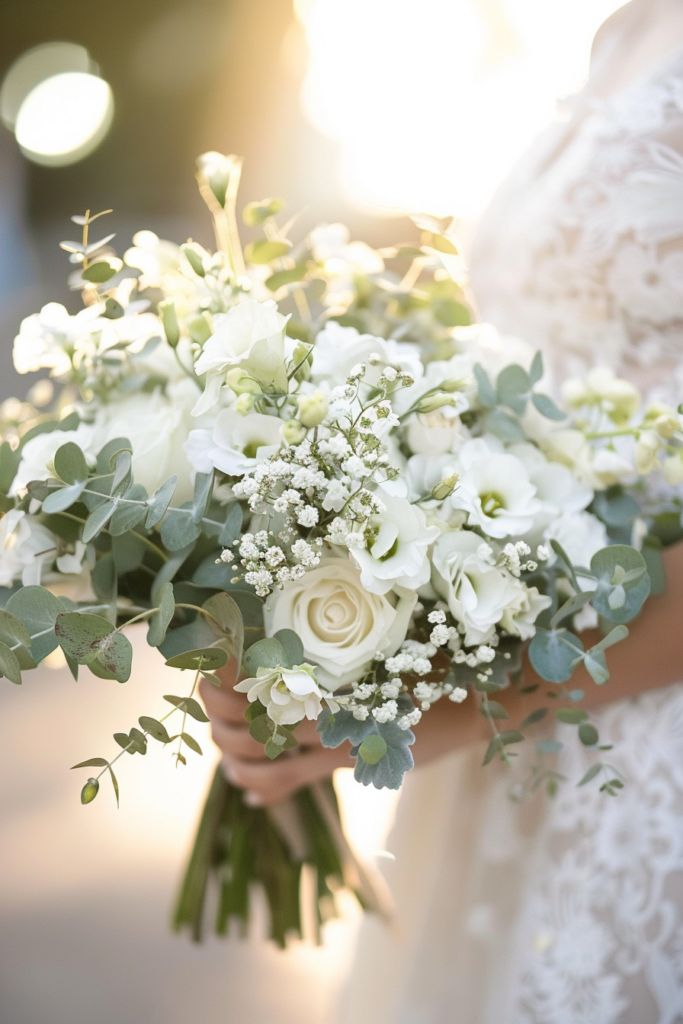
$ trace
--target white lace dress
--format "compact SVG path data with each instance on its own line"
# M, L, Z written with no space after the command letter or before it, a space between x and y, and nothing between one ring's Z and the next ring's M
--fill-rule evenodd
M601 736L616 744L612 758L629 782L614 800L568 783L555 800L516 805L508 798L509 775L503 770L482 769L480 749L469 749L415 772L405 787L388 847L395 857L385 871L395 894L399 920L392 934L375 922L366 923L339 1019L358 1024L675 1024L683 1023L683 685L675 685L606 707L596 717ZM560 378L597 363L607 364L670 400L683 398L683 35L679 0L641 0L619 14L599 35L589 87L571 104L565 119L546 133L499 194L482 225L473 255L473 282L482 317L542 348ZM629 60L629 45L649 18L672 15L668 57L625 88L609 89L610 78ZM569 778L579 778L590 757L573 747L562 766Z

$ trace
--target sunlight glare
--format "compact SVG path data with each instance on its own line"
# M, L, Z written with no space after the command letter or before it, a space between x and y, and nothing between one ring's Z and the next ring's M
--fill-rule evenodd
M423 0L419 5L403 0L295 0L295 10L304 30L309 56L301 103L314 126L340 144L342 186L352 202L373 211L422 210L473 217L483 206L498 182L537 132L554 113L557 98L577 90L586 78L591 38L601 21L622 4L617 0L455 0Z
M51 76L34 87L23 100L16 119L15 133L18 144L25 156L37 163L53 166L61 166L80 160L94 150L107 133L113 116L113 101L111 88L105 80L93 74L81 72L67 72Z

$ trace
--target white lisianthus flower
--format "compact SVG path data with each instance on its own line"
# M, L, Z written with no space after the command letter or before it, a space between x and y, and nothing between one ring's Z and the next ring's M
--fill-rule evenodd
M94 462L95 454L98 448L95 429L92 425L81 424L75 430L67 431L56 430L39 434L31 438L23 445L19 464L9 492L13 497L24 491L29 482L36 480L44 480L53 475L53 460L56 450L68 442L73 442L79 446L89 460ZM112 437L122 435L113 433Z
M355 328L342 326L330 321L316 337L311 367L311 379L316 382L327 382L334 387L347 378L355 367L360 363L370 364L374 357L381 363L399 367L412 377L416 379L422 375L423 368L418 347L408 343L400 343L367 334L360 334ZM383 365L369 366L364 379L369 384L376 385L381 375Z
M403 590L384 595L369 593L362 585L358 568L346 557L325 557L299 580L286 583L282 589L274 591L266 601L264 612L266 634L270 636L285 628L295 631L301 639L306 659L317 666L316 676L324 687L330 690L358 680L370 666L377 653L389 656L396 652L405 638L417 598L416 594Z
M438 455L454 451L458 438L463 434L463 429L455 409L451 406L447 406L430 413L412 415L408 422L406 433L406 440L411 451L416 454L431 455Z
M518 583L516 596L506 608L501 619L501 625L509 634L520 637L524 641L532 638L535 632L535 623L539 614L551 605L551 599L547 596L540 593L536 587L529 587L522 583Z
M137 393L98 408L94 427L96 434L96 451L108 441L117 437L124 437L130 440L133 452L132 466L134 481L144 486L150 494L170 477L176 474L178 481L173 501L176 505L191 497L193 471L183 449L192 422L192 409L197 393L196 386L187 378L168 384L166 392L156 391L150 394Z
M592 558L595 553L608 545L609 540L605 526L598 518L586 511L575 513L566 513L555 518L546 528L544 536L547 541L554 539L562 546L572 563L577 566L588 567Z
M22 321L19 333L14 340L13 358L16 371L21 374L47 369L57 378L70 372L72 355L81 350L85 343L92 348L90 338L97 325L99 307L89 307L72 316L62 304L49 302L36 314L29 316Z
M294 725L305 718L314 721L318 718L322 709L322 700L325 695L316 682L314 666L305 663L291 668L280 667L274 668L258 667L256 676L240 681L234 688L237 692L245 693L251 704L258 700L265 708L268 717L278 725Z
M214 334L207 340L195 365L196 372L201 375L205 374L205 389L194 409L195 416L207 411L217 404L220 390L225 381L225 374L231 367L239 367L252 376L263 386L273 386L280 391L287 391L284 331L288 318L280 314L274 301L260 302L246 295L229 312L214 316Z
M479 535L470 531L463 530L444 533L435 543L432 553L433 574L432 583L437 594L446 600L452 615L465 629L465 643L469 645L483 643L490 639L496 626L501 620L507 608L517 597L518 583L505 569L495 566L486 554L487 546Z
M467 441L458 452L457 469L460 479L451 499L453 506L468 512L470 525L478 526L486 535L497 538L523 534L531 530L542 507L536 496L536 488L532 483L524 463L512 454L502 451L497 443L482 438Z
M37 520L19 509L11 509L0 518L0 586L8 587L20 580L24 586L40 583L44 567L55 560L57 542L53 534Z
M536 489L536 496L544 508L536 521L538 526L544 525L559 514L580 512L590 504L593 497L593 490L564 465L558 462L548 460L541 450L530 444L515 444L508 449L509 453L514 455L524 463L531 482Z
M215 468L231 476L241 476L254 468L257 463L266 459L276 452L281 443L282 421L276 417L254 413L244 416L231 409L224 409L218 414L212 428L191 430L183 446L188 460L197 472L206 473Z
M352 546L350 550L351 556L360 568L362 585L372 594L384 594L396 586L404 587L416 590L429 580L430 572L428 550L439 534L439 527L428 525L424 512L417 506L410 503L404 495L405 489L387 484L377 490L377 496L384 505L384 511L372 516L365 529L363 546Z

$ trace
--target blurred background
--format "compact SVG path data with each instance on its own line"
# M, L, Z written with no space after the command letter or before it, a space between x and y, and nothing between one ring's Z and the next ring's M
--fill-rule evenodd
M243 200L283 195L305 225L327 220L348 220L353 236L384 244L408 229L400 219L413 210L456 215L466 237L494 189L529 142L587 77L592 34L620 0L152 0L101 5L64 0L0 0L0 399L25 392L29 382L12 371L11 346L20 319L50 300L78 306L65 284L68 265L57 244L74 233L69 216L90 209L114 208L111 226L123 251L134 231L147 226L166 238L210 241L210 228L194 186L194 158L208 148L244 155ZM163 670L150 651L126 688L85 678L77 686L60 671L42 673L22 688L0 687L0 1020L5 1024L112 1024L135 1019L156 1022L323 1022L353 937L353 923L331 928L325 950L296 949L284 956L262 944L210 943L201 949L166 933L170 900L211 763L210 755L176 773L161 753L145 770L130 758L121 811L103 801L84 811L66 766L92 754L146 705L153 715ZM391 809L366 793L354 798L350 824L369 854L376 854ZM248 986L244 980L255 968L269 984Z

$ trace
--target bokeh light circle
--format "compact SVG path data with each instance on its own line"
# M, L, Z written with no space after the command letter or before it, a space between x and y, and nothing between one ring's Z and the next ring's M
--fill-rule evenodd
M108 132L113 116L113 95L108 83L96 75L84 72L65 72L48 77L32 88L21 104L16 118L15 135L20 148L27 158L37 163L50 166L64 166L84 158L98 146Z

